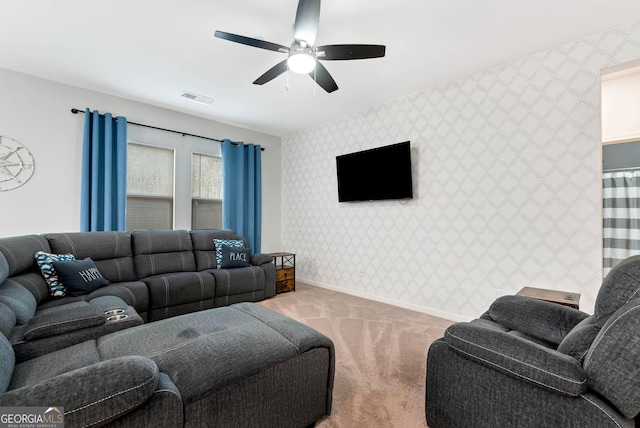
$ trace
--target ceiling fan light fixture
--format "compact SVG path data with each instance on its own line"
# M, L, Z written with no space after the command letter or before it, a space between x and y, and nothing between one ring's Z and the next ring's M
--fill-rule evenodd
M316 63L315 58L311 52L305 49L301 49L297 50L291 50L287 62L289 70L294 73L299 74L307 74L314 70Z

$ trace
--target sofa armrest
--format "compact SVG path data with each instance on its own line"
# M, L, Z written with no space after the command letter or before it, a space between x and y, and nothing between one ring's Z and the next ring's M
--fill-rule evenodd
M517 296L503 296L494 301L488 312L491 318L497 322L511 329L557 345L561 343L564 338L576 325L590 315L576 309L566 306L516 295Z
M64 407L64 423L69 426L102 426L145 402L152 396L159 382L159 372L155 362L148 358L137 356L127 356L108 360L68 372L33 385L25 386L0 395L0 407L17 406L57 406Z
M574 358L520 337L505 332L468 323L458 323L449 327L445 333L444 339L450 347L468 358L508 375L561 394L572 396L578 396L587 389L587 377L580 363Z
M75 303L53 308L43 312L33 317L28 323L24 333L24 340L30 341L66 333L73 331L100 325L106 322L105 314L100 309L85 302L77 302Z
M251 265L256 266L274 262L273 261L273 256L263 253L252 254L250 261Z

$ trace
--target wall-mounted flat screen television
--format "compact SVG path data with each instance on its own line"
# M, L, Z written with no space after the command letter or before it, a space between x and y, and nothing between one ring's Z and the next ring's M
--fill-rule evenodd
M384 200L393 199L408 199L413 197L411 166L411 154L410 141L342 155L336 156L338 193L339 202Z

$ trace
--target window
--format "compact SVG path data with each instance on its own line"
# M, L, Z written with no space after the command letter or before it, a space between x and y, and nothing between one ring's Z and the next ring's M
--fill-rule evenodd
M222 229L222 161L221 157L192 153L192 229Z
M129 142L128 147L127 216L126 214L127 231L138 229L157 229L168 230L173 228L174 182L174 150Z

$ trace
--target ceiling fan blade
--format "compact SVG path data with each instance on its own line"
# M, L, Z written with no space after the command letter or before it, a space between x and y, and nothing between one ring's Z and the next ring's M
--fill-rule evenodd
M253 82L253 84L262 85L274 79L283 73L287 70L287 58L281 62L277 64L266 72L261 76Z
M215 37L242 44L263 49L279 52L288 53L289 51L289 47L261 40L248 37L220 31L215 31Z
M320 86L327 92L330 93L338 89L338 87L336 83L328 71L320 62L316 61L316 69L308 74L316 81L316 83Z
M339 45L328 45L315 47L317 58L321 60L347 60L364 59L384 57L386 48L384 45L345 44Z
M314 46L318 29L320 13L320 0L299 0L294 26L294 37L297 42L304 41L310 46Z

